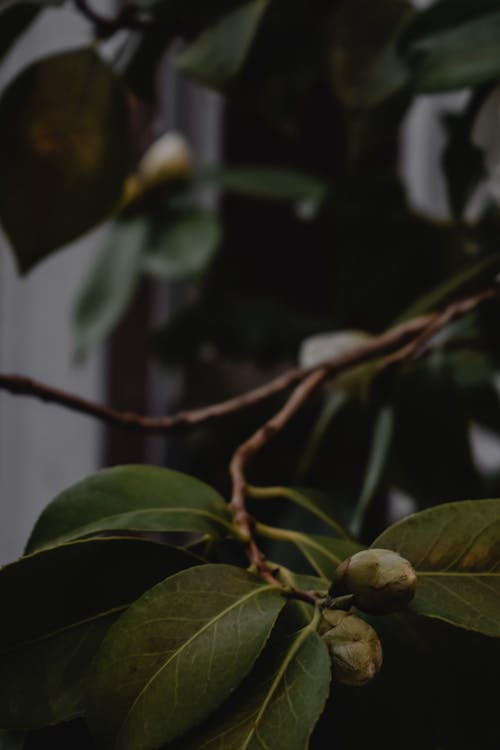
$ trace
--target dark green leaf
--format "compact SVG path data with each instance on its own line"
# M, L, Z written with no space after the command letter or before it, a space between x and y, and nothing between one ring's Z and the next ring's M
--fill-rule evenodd
M281 565L275 566L279 569L278 578L285 586L306 591L313 591L323 596L327 594L331 581L320 577L300 574L296 573ZM314 608L309 604L305 602L297 600L290 600L285 610L289 619L294 625L292 632L305 625L307 625L312 621L314 614Z
M321 577L331 581L334 573L339 564L348 557L360 550L362 546L348 539L339 539L323 536L303 534L299 532L292 532L296 538L293 540L309 563L313 570Z
M120 220L112 231L110 238L87 279L78 299L74 315L78 354L85 354L89 349L102 341L112 330L124 313L134 294L140 275L140 260L145 248L149 226L144 218L138 216Z
M414 19L404 35L404 41L419 39L459 26L468 21L482 17L498 9L498 0L460 0L437 0L414 16Z
M500 74L500 48L498 40L500 33L500 12L492 12L447 30L419 39L411 44L409 52L409 59L415 70L415 79L417 90L423 92L432 92L474 86L487 81L496 79Z
M396 43L401 30L415 11L408 2L401 0L379 0L375 3L370 0L351 0L340 4L338 10L334 12L332 24L332 40L330 57L333 78L337 93L349 109L354 110L374 106L395 93L408 82L409 70L397 52Z
M257 524L256 529L258 534L260 529L264 536L274 539L294 543L306 559L315 573L321 578L331 581L334 573L339 564L348 557L364 547L349 539L314 535L291 530L282 530Z
M292 637L278 643L270 643L263 653L255 668L230 701L221 708L217 715L178 745L175 750L234 750L304 750L308 745L310 735L322 711L329 693L330 673L330 661L326 647L316 632L306 627Z
M217 88L224 88L238 74L246 59L256 35L264 13L268 6L269 0L251 0L222 17L215 25L203 31L199 37L176 59L177 68L200 83Z
M244 570L227 565L205 565L173 576L146 593L109 631L95 660L89 698L89 719L91 727L106 746L122 750L134 748L155 748L183 734L210 714L226 699L248 673L258 656L285 601L276 587L263 584Z
M83 536L113 530L154 531L197 531L215 534L226 534L231 528L231 517L226 504L220 495L209 486L190 476L163 468L143 465L131 465L106 469L74 485L56 497L42 513L35 526L27 547L28 551Z
M365 476L359 498L351 520L350 529L354 536L358 536L361 531L366 513L378 489L387 465L389 453L391 447L394 430L394 410L392 406L386 405L380 409L376 419L373 431L372 443Z
M321 492L308 488L280 487L255 487L249 486L248 491L250 496L257 499L265 499L282 497L309 511L334 531L336 535L342 538L347 538L347 534L340 524L335 521L331 514L332 508L328 497L324 496Z
M397 322L402 322L427 312L442 304L452 296L464 291L467 286L473 282L477 282L483 279L486 282L494 276L496 270L500 268L500 254L495 254L477 262L470 264L433 289L414 303L399 317Z
M283 168L259 167L245 167L227 167L223 169L210 171L200 175L200 180L215 183L220 189L260 198L290 201L310 200L319 203L323 200L326 194L327 187L325 183L316 178L295 170Z
M3 614L0 624L0 725L6 728L35 728L66 720L82 713L82 690L90 662L105 632L120 613L148 589L167 576L199 562L196 557L182 550L146 541L122 538L102 540L95 539L64 545L32 554L4 567L0 572L0 598Z
M2 145L0 160L0 216L5 230L13 244L19 268L25 272L47 255L93 227L108 216L119 203L124 180L130 168L130 141L126 95L122 86L109 67L91 50L85 49L60 54L33 64L11 83L0 102L0 138Z
M25 733L21 732L9 731L4 731L0 730L0 750L21 750L24 748L25 738Z
M143 269L158 278L181 278L198 274L205 270L217 249L221 239L221 231L219 223L214 215L198 211L188 211L152 235L149 240L146 253L143 258Z
M299 482L306 477L313 462L320 448L326 433L332 422L349 400L349 392L344 389L336 388L327 397L318 418L310 432L306 440L302 455L299 461L296 471L296 477Z
M418 575L416 595L410 606L411 610L419 614L440 619L460 627L480 632L486 635L500 637L500 499L450 503L415 514L389 528L373 542L373 547L392 549L398 552L412 563Z

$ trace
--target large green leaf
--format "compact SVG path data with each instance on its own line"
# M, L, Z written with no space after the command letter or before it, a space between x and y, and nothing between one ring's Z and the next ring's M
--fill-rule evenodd
M316 632L307 626L291 637L279 643L270 643L261 656L255 668L230 701L223 706L216 716L189 736L180 744L175 746L176 750L250 750L304 750L308 745L309 738L327 700L330 681L330 661L326 647Z
M496 11L479 17L447 30L418 39L411 44L409 50L409 61L415 66L416 85L418 91L431 92L473 86L497 78L500 74L500 46L498 41L500 33L500 12Z
M442 505L411 516L389 528L373 542L373 547L392 549L398 552L412 563L418 575L418 582L415 597L410 606L411 610L419 614L440 619L457 626L492 636L500 637L500 499L488 500L466 501Z
M178 278L187 277L198 274L205 270L217 249L221 239L221 229L219 223L214 215L204 212L192 210L183 213L165 226L152 234L149 239L147 250L142 263L143 269L156 277L163 278Z
M135 216L122 219L117 223L89 276L79 296L74 315L78 353L83 354L103 340L120 320L132 298L140 276L140 260L145 247L149 228L146 220L142 217Z
M275 586L264 584L242 569L224 565L204 565L181 573L166 580L144 595L109 631L96 658L89 690L89 720L91 726L104 745L119 750L152 749L183 734L209 715L226 699L248 673L258 656L285 601Z
M252 0L226 14L214 25L203 31L200 35L176 60L177 68L200 83L217 88L224 88L238 73L244 64L256 35L264 13L268 6L270 0Z
M106 469L70 487L54 499L43 512L37 522L28 543L28 551L80 537L112 530L155 531L196 531L225 535L231 529L229 508L220 495L209 486L190 476L164 468L141 465L132 465Z
M127 104L125 90L110 68L90 48L59 54L33 64L11 83L0 102L0 219L13 245L20 270L26 271L45 256L95 226L112 212L120 199L124 180L130 168L130 141Z
M2 604L2 617L0 621L0 726L7 728L34 728L63 721L82 713L82 691L89 664L107 629L121 612L148 589L178 570L198 563L197 557L183 550L140 540L121 538L86 540L49 549L24 557L0 570L0 600Z

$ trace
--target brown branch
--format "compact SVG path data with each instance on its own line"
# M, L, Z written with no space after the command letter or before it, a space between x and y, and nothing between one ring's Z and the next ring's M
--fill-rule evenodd
M0 374L0 389L15 395L23 395L37 398L45 402L54 403L78 413L86 415L115 426L155 433L162 433L185 427L191 427L237 413L286 391L317 371L318 367L290 369L262 386L222 402L197 409L182 411L170 416L152 417L118 410L86 400L75 395L52 387L35 380L16 374ZM403 323L372 339L352 352L331 359L321 365L321 370L325 370L325 378L332 377L385 354L385 364L411 358L434 334L452 320L469 312L498 293L496 289L489 289L474 296L452 304L444 312L425 315Z
M350 359L350 367L359 364L386 347L393 345L395 338L409 327L416 334L414 339L391 355L386 356L381 363L381 368L421 356L432 338L450 322L457 319L474 310L484 302L498 295L499 289L494 287L448 306L444 311L404 324L373 340L352 354L326 363L309 372L296 387L282 408L237 449L233 455L229 468L232 485L231 506L235 524L246 542L248 558L262 579L276 582L276 572L267 563L264 555L253 538L253 520L246 508L246 467L257 453L281 431L307 401L315 390L332 374L337 374L343 370L346 359ZM311 602L310 592L297 591L301 599Z
M37 398L49 403L54 403L79 413L90 416L109 424L122 428L138 429L143 431L161 433L184 427L191 427L239 412L281 393L300 382L316 368L294 368L273 379L264 385L228 400L202 408L179 412L174 415L156 418L118 410L86 400L73 394L52 387L35 380L16 374L0 374L0 389L15 395L23 395ZM323 365L329 376L333 376L383 354L390 352L400 346L417 333L423 330L433 320L435 316L424 316L398 326L375 338L355 351L332 359Z
M405 346L391 355L386 356L381 365L381 369L407 360L419 358L425 353L433 337L450 323L464 316L478 307L484 302L497 297L500 290L496 287L492 287L467 298L450 304L444 311L434 314L422 331L411 341Z

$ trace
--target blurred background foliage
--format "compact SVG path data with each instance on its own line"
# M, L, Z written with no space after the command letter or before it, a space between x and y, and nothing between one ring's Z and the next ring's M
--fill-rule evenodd
M438 0L423 10L404 0L133 0L122 3L116 17L101 15L98 3L74 2L89 19L96 42L36 62L9 83L0 100L0 218L22 273L107 217L114 220L112 233L75 306L75 347L81 357L111 334L136 299L145 278L167 283L179 302L175 313L150 331L151 356L168 372L182 373L182 393L177 406L190 407L232 396L295 364L304 341L317 334L356 330L371 334L491 284L498 272L500 129L500 4L494 0ZM499 495L500 464L487 465L477 456L477 434L488 435L493 447L500 436L500 410L496 380L500 357L497 303L491 303L440 335L427 358L379 376L368 366L330 384L258 460L252 470L252 483L314 487L339 517L368 543L397 514L447 501ZM462 636L445 625L429 625L442 633L431 650L418 627L404 642L404 659L385 646L388 666L374 687L334 695L344 708L333 729L326 713L321 730L341 739L339 747L358 749L383 736L385 747L493 750L499 743L492 702L496 689L490 652L480 642L471 665L464 657ZM463 109L444 118L446 141L441 160L450 209L448 219L438 220L413 209L400 174L401 131L406 116L419 95L464 90ZM223 162L215 169L200 169L183 137L170 133L152 145L162 91L161 65L169 51L181 75L218 91L224 98ZM227 464L233 450L279 403L273 400L248 412L168 440L170 465L193 473L227 492ZM0 57L4 56L45 6L66 3L0 2ZM321 523L279 501L258 509L269 522L285 516L290 526L320 534ZM337 339L325 337L318 357L336 354ZM101 53L117 31L121 40L112 55ZM412 687L401 691L401 669L411 672ZM218 199L207 207L200 197L208 190Z

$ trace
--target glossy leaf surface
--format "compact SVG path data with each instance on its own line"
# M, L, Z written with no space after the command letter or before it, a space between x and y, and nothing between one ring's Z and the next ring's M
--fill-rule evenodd
M317 633L308 628L304 628L292 637L279 643L271 643L264 651L255 668L230 701L224 705L216 716L182 743L183 750L260 750L267 747L271 750L304 750L308 745L309 738L328 697L330 678L330 662L326 647Z
M230 528L230 515L226 504L220 495L209 486L190 476L166 469L152 466L132 465L106 469L72 486L53 500L41 515L35 526L28 544L28 551L70 539L113 530L156 531L198 531L216 534L226 534Z
M409 608L416 613L440 619L459 627L477 631L486 635L500 637L500 500L478 500L452 503L433 508L411 516L389 528L373 542L373 547L393 549L411 562L417 572L418 582L415 597Z
M105 746L125 750L155 748L180 736L209 715L226 699L248 673L258 656L285 601L276 587L263 584L242 569L224 565L204 565L169 578L144 595L109 632L95 661L89 693L89 718L95 734Z
M0 570L0 596L3 612L10 613L0 621L0 726L14 728L33 728L64 721L82 713L82 690L90 662L108 628L121 612L148 589L167 576L199 562L194 555L179 549L140 540L122 538L101 540L95 539L64 545L24 557Z

